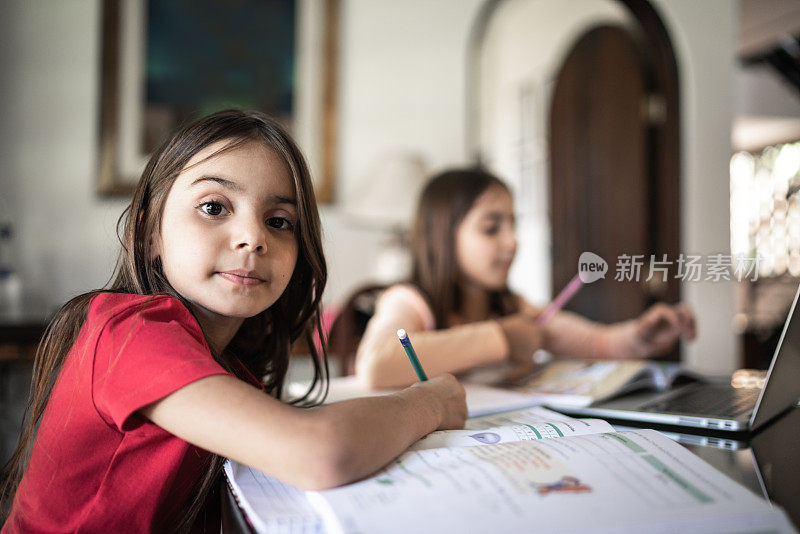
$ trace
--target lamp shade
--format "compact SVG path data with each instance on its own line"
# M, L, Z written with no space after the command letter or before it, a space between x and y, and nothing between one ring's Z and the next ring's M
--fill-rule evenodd
M413 153L394 153L382 156L370 167L370 171L361 179L346 205L345 214L359 223L385 229L402 230L409 227L420 191L427 179L427 168L422 157Z

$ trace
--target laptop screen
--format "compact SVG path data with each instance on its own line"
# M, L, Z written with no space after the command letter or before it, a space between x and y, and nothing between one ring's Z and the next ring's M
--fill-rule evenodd
M767 375L763 390L761 392L754 411L750 421L750 428L755 429L767 422L797 402L800 397L800 320L797 316L800 312L797 308L800 287L798 287Z

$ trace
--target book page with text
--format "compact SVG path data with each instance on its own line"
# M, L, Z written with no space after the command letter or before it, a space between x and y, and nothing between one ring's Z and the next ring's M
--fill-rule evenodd
M481 384L468 383L463 383L466 393L466 400L470 417L474 417L541 404L542 400L536 396ZM370 389L363 385L356 376L347 376L343 377L336 377L330 380L328 395L325 400L325 405L340 401L349 399L370 396L385 395L396 393L401 388L383 389ZM290 397L298 397L304 394L310 385L310 381L301 381L299 382L290 382L287 386L286 391Z
M546 421L556 421L573 422L580 421L572 417L549 409L541 406L530 407L475 417L470 417L465 423L465 429L474 430L478 430L487 428L514 424L535 423Z
M652 430L634 431L506 443L485 447L463 447L420 450L407 453L369 479L345 487L309 494L331 532L379 532L388 529L398 532L495 532L542 531L549 532L590 531L705 532L794 531L784 514L664 436Z
M635 382L640 386L653 383L652 375L648 368L648 362L641 360L584 360L560 359L546 365L536 378L524 385L516 387L514 391L537 396L545 404L557 406L580 407L588 406L593 402L613 395L626 389L629 384Z
M306 492L247 466L228 459L224 465L224 471L238 504L244 511L248 520L256 531L260 534L320 534L324 532L322 518L309 501Z
M614 431L613 427L605 421L594 419L575 419L541 407L533 407L526 409L469 419L465 426L465 430L449 430L432 432L411 446L408 450L418 450L442 447L477 446L515 441L545 439Z

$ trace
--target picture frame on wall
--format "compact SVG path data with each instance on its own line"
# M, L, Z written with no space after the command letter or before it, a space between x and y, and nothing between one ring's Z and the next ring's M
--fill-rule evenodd
M241 0L233 4L211 0L102 0L102 16L99 143L97 189L101 196L130 196L152 151L183 122L218 110L230 108L258 109L277 119L290 131L308 160L319 202L332 202L335 188L336 120L336 66L339 0Z

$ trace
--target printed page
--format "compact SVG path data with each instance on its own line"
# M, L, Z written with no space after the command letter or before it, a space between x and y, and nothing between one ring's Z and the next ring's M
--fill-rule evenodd
M596 434L559 439L513 442L484 447L465 447L421 450L407 453L370 479L337 489L310 493L309 497L323 516L330 532L380 532L388 528L396 532L507 532L530 531L557 532L740 532L794 532L784 513L706 464L683 447L650 429L627 432Z
M471 383L462 383L465 389L469 417L477 417L541 404L542 400L537 396L506 389Z
M452 430L432 432L411 446L408 450L418 450L442 447L477 446L516 441L543 439L614 431L613 427L605 421L594 419L576 419L539 407L470 419L465 426L466 430Z
M529 424L540 423L546 421L559 421L577 423L582 420L576 419L564 414L539 406L534 406L526 408L476 417L470 417L465 424L465 429L472 430L478 430L500 426L520 424Z
M515 391L537 396L545 404L557 406L582 407L587 406L593 402L610 396L625 389L628 384L636 380L641 386L653 382L646 370L647 366L646 362L638 360L559 360L547 365L536 378L525 385L514 389Z
M322 518L309 501L305 492L259 471L228 459L223 466L235 497L255 529L259 534L315 534L324 532Z
M541 404L540 400L535 396L480 384L464 383L469 416L473 417L505 411ZM324 404L360 397L391 394L396 392L400 389L368 389L355 376L333 378L330 382L329 393ZM300 396L307 390L310 382L290 382L287 387L288 396Z

